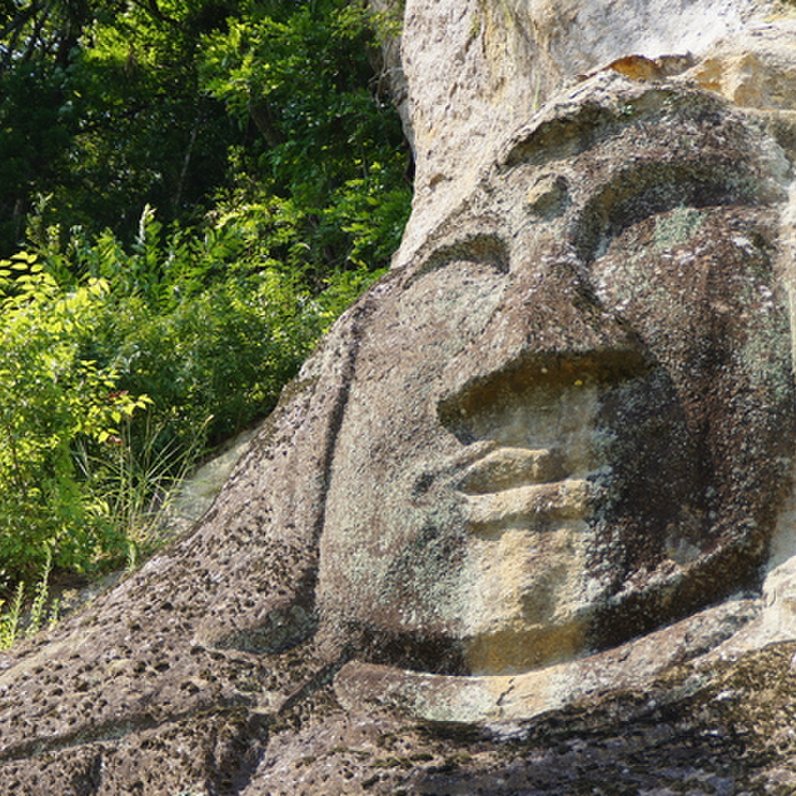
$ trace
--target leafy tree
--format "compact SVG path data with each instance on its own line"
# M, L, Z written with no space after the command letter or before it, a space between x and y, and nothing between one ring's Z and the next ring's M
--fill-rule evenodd
M397 245L406 217L411 192L405 178L407 155L397 117L389 106L389 97L378 95L373 70L376 51L366 9L336 0L317 0L313 2L272 4L244 3L245 12L226 27L205 36L200 73L203 86L213 96L222 100L243 129L255 128L260 136L237 153L238 197L251 198L251 192L241 191L241 173L256 180L260 196L264 191L290 200L302 243L308 251L304 258L321 271L363 262L383 266Z
M135 526L163 500L164 488L203 452L268 412L315 342L342 309L383 270L399 240L409 210L408 153L397 117L380 87L374 19L363 5L331 0L0 0L0 254L28 250L0 263L0 597L10 597L16 584L45 569L87 571L147 541Z
M225 179L227 146L233 142L234 130L222 106L198 90L194 56L202 36L234 11L235 3L205 2L194 3L67 0L34 1L0 15L4 32L0 66L0 123L5 134L0 141L0 173L5 189L0 209L0 241L7 252L15 247L36 194L52 194L51 219L66 228L78 223L96 231L107 225L122 233L131 233L144 202L158 205L173 219L188 214Z
M0 22L5 33L0 51L0 177L5 189L0 204L0 251L14 252L39 194L51 196L44 210L46 224L58 224L63 232L78 224L92 235L107 227L124 241L132 240L142 206L155 206L164 223L201 224L216 204L290 202L297 237L306 248L302 266L317 288L329 271L363 262L381 268L394 248L407 214L410 187L404 177L408 156L396 114L378 90L378 58L367 10L342 0L295 0L289 3L248 0L33 0L26 4L5 2Z

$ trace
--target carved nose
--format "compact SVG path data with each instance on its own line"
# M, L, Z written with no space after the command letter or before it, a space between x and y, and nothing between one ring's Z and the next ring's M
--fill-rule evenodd
M586 280L576 255L566 252L548 256L532 247L529 252L515 251L502 305L484 323L482 330L467 347L446 363L441 377L440 406L442 416L446 404L457 403L460 410L467 401L466 394L473 389L479 402L478 388L509 379L512 389L525 386L530 382L559 385L587 379L600 380L611 377L617 371L637 370L643 363L643 345L635 333L602 306Z

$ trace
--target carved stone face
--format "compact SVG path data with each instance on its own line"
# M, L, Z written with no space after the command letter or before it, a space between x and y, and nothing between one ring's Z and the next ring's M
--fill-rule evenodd
M374 311L365 303L353 380L337 438L322 536L319 599L323 621L368 639L374 660L430 670L505 674L577 657L651 630L755 581L784 484L794 427L789 327L774 257L777 222L776 163L763 150L760 136L703 94L679 92L647 113L644 92L639 91L620 109L585 100L517 135L493 169L411 265L380 285Z

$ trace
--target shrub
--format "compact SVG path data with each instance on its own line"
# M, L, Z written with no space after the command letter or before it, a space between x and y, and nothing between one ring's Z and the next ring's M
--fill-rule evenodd
M120 541L80 482L72 454L74 444L81 437L101 446L113 443L120 422L148 404L145 396L137 398L118 388L118 370L82 356L79 339L94 333L101 308L109 297L107 282L92 278L83 285L65 290L30 254L22 253L0 263L0 334L3 340L0 361L0 578L16 582L37 573L51 554L55 566L83 570L100 557L118 554Z
M0 562L8 587L36 576L51 549L55 569L85 572L101 564L135 560L157 541L157 515L175 486L208 450L267 414L312 347L337 316L379 274L363 268L341 270L326 278L319 293L311 290L295 262L286 268L271 257L275 238L251 223L255 214L245 208L218 218L201 234L176 228L167 233L146 207L134 245L128 250L108 231L91 241L75 229L64 247L56 230L38 230L36 255L19 254L0 271L4 315L0 323L5 340L0 367ZM295 230L288 226L286 241L295 241ZM279 224L274 236L286 232Z
M292 377L317 340L349 303L382 272L361 267L332 272L314 291L305 274L315 270L299 258L306 253L282 210L276 221L259 206L244 206L217 214L202 233L175 228L166 234L150 208L145 208L136 242L129 253L109 231L90 244L76 232L63 250L51 242L39 249L50 268L58 268L111 285L106 301L99 308L91 334L82 336L81 346L96 360L118 372L121 386L133 394L148 394L153 401L152 412L162 425L162 443L195 448L197 429L205 428L209 445L213 447L271 411L284 384ZM287 264L273 258L280 246L298 250Z

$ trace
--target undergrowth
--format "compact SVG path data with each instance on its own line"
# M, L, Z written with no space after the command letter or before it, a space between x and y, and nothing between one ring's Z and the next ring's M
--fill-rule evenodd
M166 16L151 3L104 4L62 3L16 4L7 15L8 48L0 54L0 172L4 189L0 202L0 366L0 647L50 621L49 591L134 565L163 543L162 517L180 481L220 444L265 416L277 402L281 390L334 319L383 271L399 242L411 201L411 157L389 97L389 80L376 43L399 33L400 10L382 14L344 0L280 3L198 0L194 3L169 2Z
M265 415L275 405L281 389L335 318L380 273L361 266L329 275L314 290L296 271L269 259L269 238L251 234L246 216L230 216L202 237L177 228L164 231L151 208L145 208L134 245L128 250L109 232L90 240L78 229L63 244L57 229L31 229L32 249L0 263L0 331L5 343L0 355L0 601L0 644L9 645L19 634L21 614L28 615L25 632L42 626L51 575L91 578L110 570L134 566L163 542L163 518L181 482L213 448Z

